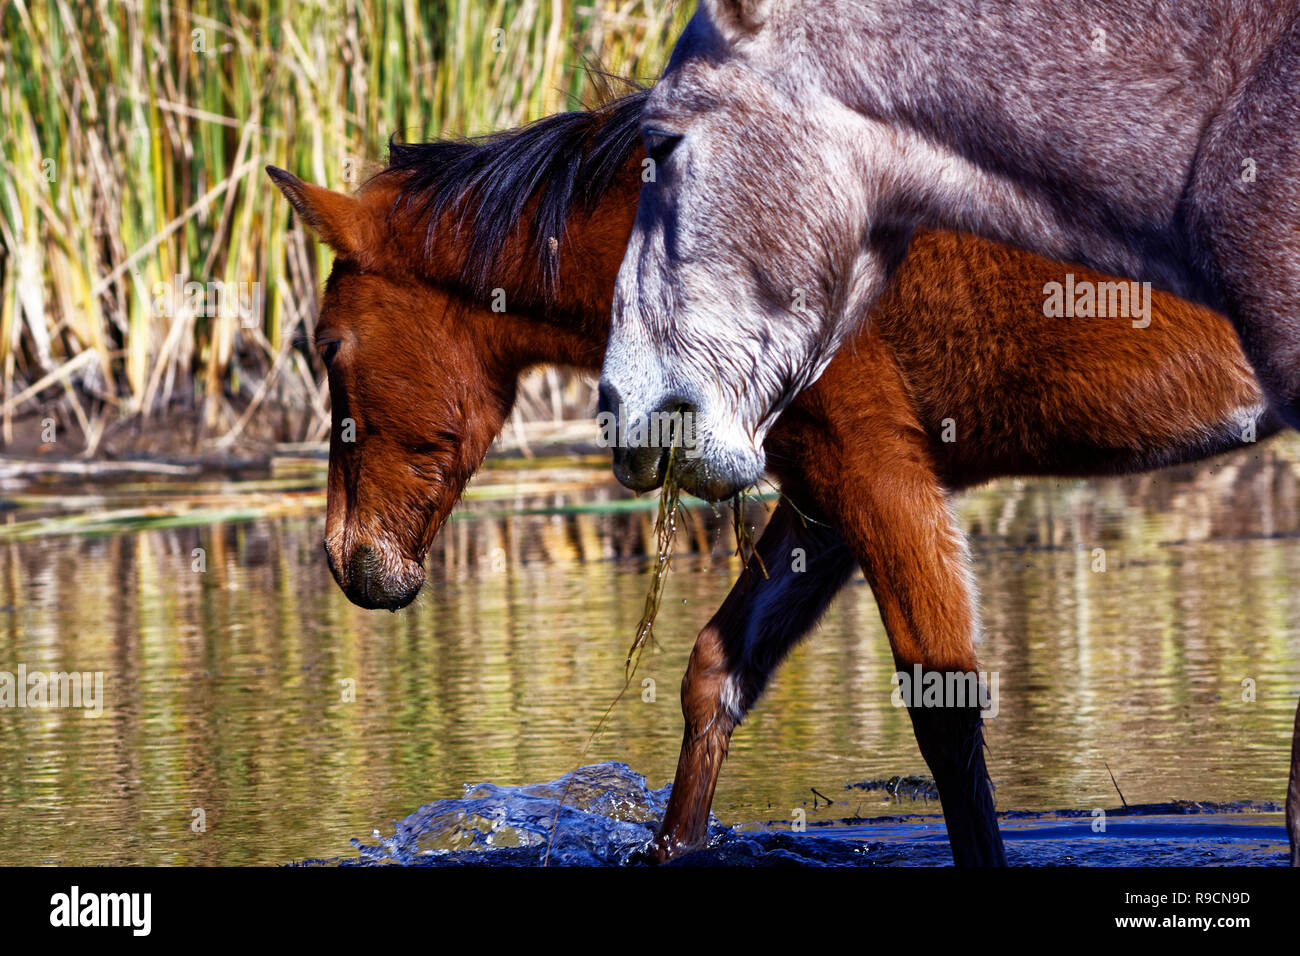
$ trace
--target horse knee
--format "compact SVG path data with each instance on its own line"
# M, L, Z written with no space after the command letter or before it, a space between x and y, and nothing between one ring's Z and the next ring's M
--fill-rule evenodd
M727 734L743 719L745 708L739 681L726 662L720 633L710 625L702 631L693 650L681 686L681 704L688 731L696 735L711 729Z

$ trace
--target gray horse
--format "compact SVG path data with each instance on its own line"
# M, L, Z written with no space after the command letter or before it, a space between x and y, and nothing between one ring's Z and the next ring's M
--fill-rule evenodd
M717 499L756 481L763 472L762 438L783 405L817 376L878 295L918 224L961 229L1151 284L1219 310L1233 319L1267 392L1292 426L1300 421L1300 193L1300 3L1295 0L1105 0L703 0L646 106L641 125L656 168L642 192L638 221L620 276L603 379L605 404L633 423L658 412L692 411L697 448L681 472L684 486ZM661 451L649 443L620 451L619 476L635 488L657 485Z
M619 278L601 388L602 410L616 413L624 438L657 414L688 415L692 444L676 472L684 488L717 500L759 480L764 470L763 439L782 408L817 377L880 294L918 225L962 229L1164 289L1224 312L1232 321L1271 401L1291 426L1300 426L1300 158L1300 0L702 0L641 116L650 161L634 231ZM615 474L631 488L659 485L667 455L655 442L624 442L615 451ZM1300 752L1287 803L1294 861L1300 864ZM1072 280L1065 266L1037 321L1070 321L1049 302ZM952 409L954 438L980 409Z

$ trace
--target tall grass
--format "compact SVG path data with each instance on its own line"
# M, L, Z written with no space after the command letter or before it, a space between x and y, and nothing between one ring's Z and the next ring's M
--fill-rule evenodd
M179 409L199 412L203 435L229 440L274 404L299 409L304 434L284 438L320 438L326 431L327 388L314 356L294 342L310 321L330 253L289 222L289 209L260 172L269 162L336 189L353 188L384 157L387 139L479 134L591 102L596 90L586 65L651 82L694 4L629 0L271 0L232 4L210 0L0 0L0 275L0 434L7 446L49 414L75 425L90 454L113 422L150 421ZM586 402L580 387L552 373L525 390L523 415L551 417ZM261 294L261 308L248 319L220 307L214 295L170 297L162 292L189 282Z

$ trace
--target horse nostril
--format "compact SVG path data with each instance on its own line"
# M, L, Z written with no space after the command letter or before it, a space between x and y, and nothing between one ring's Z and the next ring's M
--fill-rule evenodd
M369 546L359 545L353 551L349 561L349 579L355 585L365 586L378 566L378 556Z
M620 404L620 397L615 388L602 379L598 387L598 414L613 413L617 414Z
M615 388L602 379L598 388L598 416L603 440L607 440L611 448L614 465L617 469L622 466L628 451L624 446L623 435L624 424L621 420L622 413L621 397ZM613 416L612 423L606 416Z
M651 417L658 427L655 436L658 446L666 451L669 446L675 445L689 447L693 440L697 423L697 407L694 402L674 395L662 402Z

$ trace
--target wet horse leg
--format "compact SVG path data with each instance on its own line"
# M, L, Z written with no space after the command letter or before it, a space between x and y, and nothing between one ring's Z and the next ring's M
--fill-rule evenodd
M811 498L852 547L875 594L900 674L914 674L914 668L969 687L978 674L975 647L978 628L974 589L965 537L952 518L948 497L933 460L929 436L920 423L906 386L884 357L872 381L873 403L860 412L835 400L836 388L852 388L854 383L826 380L822 397L807 404L823 427L816 431L822 450L820 454L794 452L804 464L803 481ZM916 693L907 701L918 745L938 785L955 862L959 865L1002 865L1006 863L984 757L982 709L979 700L941 700L942 706L923 706Z
M767 570L766 578L756 558L696 641L681 691L685 725L681 755L669 803L649 855L661 863L703 846L716 781L733 732L789 649L809 630L851 574L855 557L860 560L874 589L900 671L919 663L925 671L968 673L976 671L973 637L975 631L964 540L952 523L944 493L928 470L921 487L932 494L916 496L897 493L908 483L902 475L887 501L875 496L855 503L852 514L837 506L853 545L852 550L825 524L805 524L792 507L782 502L755 548ZM980 707L909 707L919 747L939 787L955 861L960 865L1000 865L1006 863L984 759ZM807 572L794 571L796 548L805 549ZM850 489L872 492L875 482Z
M648 855L660 863L700 848L706 842L709 813L721 765L726 756L732 732L763 691L770 676L788 652L813 626L854 570L854 556L832 528L802 515L785 500L777 506L741 577L720 608L696 639L681 690L685 727L677 771L665 815Z
M841 525L875 593L900 674L911 676L918 664L923 674L938 674L948 687L950 674L961 680L977 672L974 642L977 626L964 537L954 524L944 492L928 469L918 461L912 469L894 464L882 481L858 484L855 489L863 493L852 509L858 520ZM919 689L913 684L909 708L918 745L939 790L955 862L959 865L1005 865L1005 857L994 811L992 789L985 764L980 700L943 700L936 706L921 704Z
M881 389L879 403L863 421L848 423L847 437L836 445L836 429L804 431L817 436L821 453L789 456L804 463L799 480L830 525L806 524L789 504L779 506L758 544L767 578L752 558L747 572L697 639L681 691L686 727L671 798L649 855L662 862L702 846L717 778L732 732L765 687L768 677L791 647L810 628L851 573L854 557L860 562L874 590L900 671L919 664L925 672L965 675L977 672L974 640L977 629L965 541L952 519L945 492L929 462L925 433L904 417L912 413L902 400L889 401ZM960 865L1001 865L1006 863L984 757L980 706L909 707L918 744L939 788L955 861ZM808 571L799 573L791 559L796 548L804 548Z

